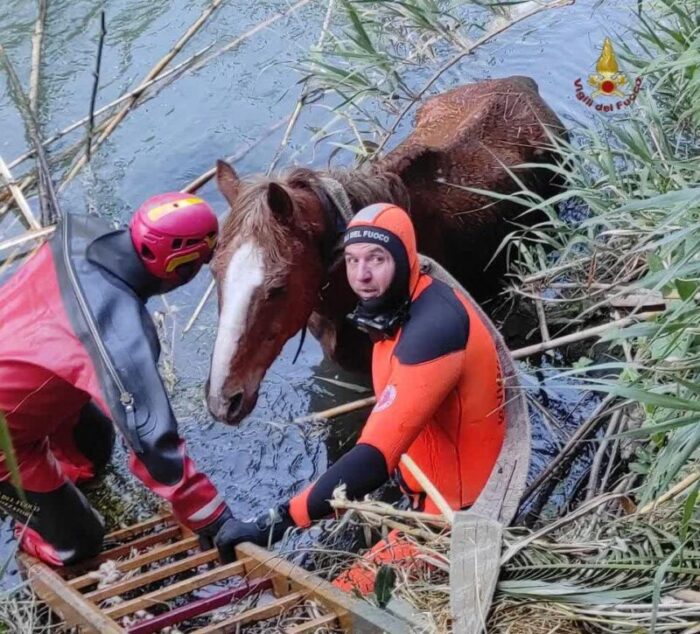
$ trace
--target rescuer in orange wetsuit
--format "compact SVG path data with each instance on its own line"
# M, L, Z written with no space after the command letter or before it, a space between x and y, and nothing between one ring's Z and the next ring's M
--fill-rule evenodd
M361 302L349 318L360 328L368 332L373 341L372 378L377 401L355 447L335 463L318 480L288 502L250 522L230 521L226 534L230 545L250 540L261 545L278 540L289 526L305 527L331 513L330 500L337 485L345 485L347 498L360 499L383 484L395 472L414 509L438 512L415 479L399 463L402 453L409 454L454 510L471 506L484 486L498 457L504 434L503 391L496 348L488 330L475 311L470 301L446 284L420 272L414 228L406 212L392 204L374 204L360 211L349 225L343 240L348 280Z

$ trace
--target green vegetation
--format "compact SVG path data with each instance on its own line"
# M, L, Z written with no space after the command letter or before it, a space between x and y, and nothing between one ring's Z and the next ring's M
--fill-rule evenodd
M693 0L664 0L644 3L634 35L636 44L626 51L626 70L644 77L644 91L627 116L606 119L599 129L576 130L574 142L560 146L565 161L554 169L566 179L566 189L554 200L538 200L528 191L519 195L524 207L546 209L550 220L527 234L535 241L515 240L522 257L510 292L543 301L549 326L570 330L591 323L611 322L622 314L648 313L637 323L611 331L595 346L596 358L609 360L573 370L585 388L603 390L612 396L604 414L609 422L589 478L585 506L590 509L564 531L555 525L544 528L552 542L538 546L535 541L520 553L521 563L508 565L497 615L516 598L534 600L553 617L594 624L593 631L618 632L682 630L698 623L698 594L685 595L685 603L680 602L677 588L689 586L700 570L697 499L700 474L700 152L698 88L700 84L700 6ZM588 211L580 222L562 221L556 209L567 201Z

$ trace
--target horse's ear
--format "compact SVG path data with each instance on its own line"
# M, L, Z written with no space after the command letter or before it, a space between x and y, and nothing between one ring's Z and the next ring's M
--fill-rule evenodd
M217 160L216 165L216 179L219 190L226 199L228 203L232 206L238 195L240 187L240 180L236 172L233 167L223 160Z
M284 188L273 181L268 184L267 203L269 208L273 214L280 222L289 223L293 216L294 207L292 199Z

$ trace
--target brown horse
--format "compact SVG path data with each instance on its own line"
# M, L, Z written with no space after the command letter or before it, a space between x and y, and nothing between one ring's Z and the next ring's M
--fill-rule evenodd
M232 209L221 230L219 246L212 264L219 300L219 323L208 386L208 404L213 417L236 424L254 408L261 379L288 340L307 324L327 355L348 368L368 361L369 341L344 321L356 301L346 281L342 260L334 258L334 246L348 218L362 207L377 202L394 202L409 210L415 224L419 250L441 262L471 293L483 298L504 269L502 259L485 270L505 236L515 228L513 222L523 210L517 205L472 192L464 187L503 193L518 191L523 186L546 197L553 192L552 171L531 164L554 162L550 134L564 134L562 123L541 99L534 81L522 76L465 85L431 98L419 109L412 134L384 158L364 168L323 172L294 168L274 178L254 177L241 181L228 163L217 162L217 183ZM517 218L520 224L532 224L535 218Z

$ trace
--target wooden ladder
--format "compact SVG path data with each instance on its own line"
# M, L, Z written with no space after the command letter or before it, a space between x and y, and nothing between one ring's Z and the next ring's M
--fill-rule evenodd
M363 601L340 591L327 581L257 546L246 543L237 547L237 562L221 565L216 549L199 551L197 537L169 516L158 516L130 527L113 532L105 537L106 548L99 556L75 566L55 569L24 553L18 555L21 568L33 589L70 626L77 627L82 632L149 634L173 626L200 634L235 632L241 627L281 616L296 607L313 603L313 609L298 618L291 614L274 630L297 634L316 632L320 630L369 633L387 632L401 634L410 630L406 622ZM249 607L222 620L196 629L187 622L244 599L252 600ZM99 590L96 570L107 560L116 561L116 569L124 577ZM142 610L159 612L136 622L133 615ZM192 597L192 592L207 589L207 598ZM119 624L125 617L133 619L129 625ZM163 610L168 601L176 606Z

